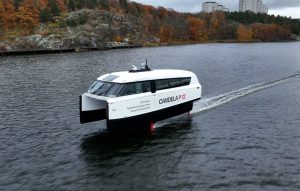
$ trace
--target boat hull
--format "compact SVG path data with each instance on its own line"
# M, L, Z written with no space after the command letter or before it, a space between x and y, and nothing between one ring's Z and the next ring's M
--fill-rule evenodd
M108 130L113 131L120 131L129 130L148 131L152 129L151 125L159 121L174 117L188 112L192 110L193 108L193 103L195 101L191 101L177 105L159 110L144 114L127 118L118 119L112 120L107 120L107 126Z

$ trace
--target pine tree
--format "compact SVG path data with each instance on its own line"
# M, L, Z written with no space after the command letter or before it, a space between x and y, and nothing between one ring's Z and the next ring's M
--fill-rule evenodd
M68 10L71 11L75 11L76 10L76 6L74 0L69 0L68 3Z
M42 9L40 12L40 22L45 23L51 21L52 21L53 17L53 16L49 10L47 9Z
M121 7L122 8L127 11L128 9L128 1L126 0L119 0L119 3Z
M14 4L16 8L17 9L18 9L22 1L23 0L14 0Z
M61 11L58 6L56 0L49 0L49 4L50 12L53 14L51 15L58 16L59 16L61 12Z
M108 0L100 0L100 6L104 9L109 10L110 9L109 6Z
M85 7L85 3L84 0L77 0L77 9L81 9Z
M93 9L98 7L98 3L97 0L86 0L86 8L91 9Z

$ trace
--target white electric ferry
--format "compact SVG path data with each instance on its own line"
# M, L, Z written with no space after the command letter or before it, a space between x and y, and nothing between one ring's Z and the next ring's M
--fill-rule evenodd
M201 99L202 88L195 74L191 72L182 70L151 70L145 63L142 69L138 69L134 66L133 70L106 74L99 77L91 86L87 92L80 96L80 123L87 123L102 120L107 120L107 125L108 129L115 127L123 128L132 126L137 127L143 127L152 128L155 122L183 114L192 110L194 101Z

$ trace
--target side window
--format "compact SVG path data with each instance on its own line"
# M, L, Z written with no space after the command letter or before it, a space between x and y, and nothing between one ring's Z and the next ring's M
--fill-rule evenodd
M170 82L170 87L173 88L182 86L182 84L181 79L170 79L169 84Z
M134 88L135 90L134 89L135 94L138 94L143 93L143 87L141 82L139 83L134 83Z
M118 92L119 92L123 85L119 84L115 84L106 92L106 96L110 97L114 97L117 96Z
M146 81L148 82L140 82L142 87L142 93L150 92L151 90L151 86L150 81Z
M190 84L191 80L191 78L185 78L181 79L181 82L182 86L186 86Z
M161 90L170 88L169 85L169 80L167 79L163 80L159 80L155 81L156 86L156 90Z
M125 84L121 90L118 96L120 97L121 96L125 96L130 95L143 93L152 91L151 90L151 87L150 82L135 82L137 83L133 83Z
M177 79L171 79L157 80L155 81L156 89L157 90L161 90L166 89L179 87L184 86L186 86L190 84L191 78L179 78Z
M135 92L134 84L132 83L130 84L125 84L121 90L118 96L125 96L134 94Z

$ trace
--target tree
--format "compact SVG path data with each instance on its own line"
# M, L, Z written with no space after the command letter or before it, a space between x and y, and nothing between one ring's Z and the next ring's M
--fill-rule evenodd
M103 9L108 10L110 9L109 5L108 0L100 0L100 5Z
M3 1L0 1L0 25L1 27L0 30L3 26L5 21L4 18L5 14L6 10L5 12L5 7Z
M77 9L80 9L84 8L85 4L84 0L77 0L76 4L77 2L76 6L77 4Z
M275 41L290 40L291 36L290 32L282 27L278 25L272 24L266 24L256 23L252 25L253 31L253 38L258 39L262 41Z
M119 0L119 5L120 3L121 8L127 11L128 9L128 1L126 0Z
M69 0L68 3L68 10L71 11L75 11L76 10L76 6L74 0Z
M43 9L49 8L49 1L47 0L38 0L38 5L41 11Z
M98 7L98 3L97 0L86 0L86 4L85 7L89 9L94 9Z
M161 26L159 31L159 35L161 42L170 42L172 39L172 31L171 27L167 26Z
M40 12L40 22L45 23L51 21L52 21L53 17L51 13L48 9L42 9Z
M39 10L38 8L35 0L24 0L20 5L20 6L17 13L17 18L19 26L24 29L31 29L36 26L39 22Z
M66 12L67 10L67 8L64 0L56 0L56 3L61 13L62 12Z
M4 1L1 0L0 7L0 22L3 24L0 27L5 31L12 28L16 25L16 13L14 4L12 0L8 0Z
M22 1L23 0L14 0L14 4L16 8L17 9L18 9Z
M49 0L49 4L50 12L51 12L53 16L59 16L61 12L61 11L58 6L56 0Z
M189 17L187 18L188 26L189 40L197 41L200 40L205 40L207 37L207 28L204 20L203 20L199 18L193 17Z
M248 41L252 39L253 33L252 28L250 27L248 27L242 24L240 24L237 29L238 40L241 41Z

